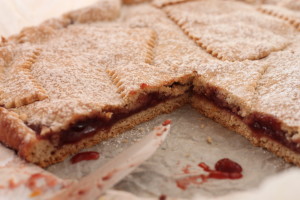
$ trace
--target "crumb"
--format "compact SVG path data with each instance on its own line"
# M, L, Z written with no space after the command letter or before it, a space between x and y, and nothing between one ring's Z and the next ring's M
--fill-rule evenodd
M209 135L206 140L208 144L212 144L212 139Z
M128 143L128 141L129 140L126 139L122 140L122 143Z
M205 124L201 124L200 127L201 129L205 128Z

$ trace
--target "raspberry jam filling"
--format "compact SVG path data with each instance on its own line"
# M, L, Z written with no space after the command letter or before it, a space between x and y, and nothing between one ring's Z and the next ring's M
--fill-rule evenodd
M98 131L103 130L109 130L115 123L132 115L139 112L155 106L160 103L164 102L175 97L163 95L156 92L147 94L140 95L136 103L137 106L133 110L123 109L118 109L107 111L113 113L112 118L108 120L106 119L102 119L98 117L89 118L82 120L78 121L69 127L69 129L58 133L52 133L45 135L40 134L41 130L41 126L31 125L27 125L36 132L40 139L47 139L54 143L57 143L57 138L56 142L52 138L59 136L58 147L65 144L69 144L76 143L85 138L90 137L97 133Z
M299 144L287 139L286 135L289 134L281 129L281 123L276 117L257 112L253 113L246 117L243 117L238 114L238 111L241 109L237 106L228 104L222 96L218 92L217 88L210 87L203 90L203 87L200 93L198 90L196 93L196 97L205 99L212 103L219 108L224 110L238 117L249 127L256 137L263 137L261 136L267 137L281 144L298 153L300 153L300 146Z

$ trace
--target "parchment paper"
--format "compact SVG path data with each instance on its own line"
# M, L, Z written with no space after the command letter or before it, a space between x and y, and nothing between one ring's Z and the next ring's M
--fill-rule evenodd
M281 171L291 167L281 159L261 148L252 146L245 138L233 132L226 129L209 119L202 116L189 106L185 106L170 114L159 116L153 120L140 125L116 138L111 139L87 150L98 151L101 155L99 160L91 162L82 162L75 165L71 165L69 160L49 167L48 170L59 177L64 178L77 179L87 174L117 154L150 131L155 125L167 119L172 119L172 125L171 132L166 141L150 160L148 160L127 177L118 184L115 189L127 191L131 192L137 195L149 197L158 196L165 194L169 196L185 198L190 198L197 194L206 197L214 197L221 196L236 191L241 191L257 187L264 179L272 175L276 175ZM191 166L189 175L196 175L204 172L197 166L200 162L204 162L213 167L217 160L223 158L229 158L239 163L243 168L243 178L238 180L216 180L212 179L199 186L191 185L187 190L183 190L177 187L175 180L188 175L183 173L182 169L189 165ZM213 140L210 145L207 140L208 136Z
M100 159L96 161L82 162L75 165L71 165L68 159L64 162L51 166L47 170L61 178L66 179L78 179L92 171L145 135L157 124L168 118L173 119L173 124L171 129L171 133L166 142L156 153L153 157L116 185L115 189L126 191L138 195L148 197L156 197L162 194L175 197L182 197L191 198L195 196L205 199L211 197L225 199L250 199L256 194L255 199L265 199L272 194L280 200L280 194L287 194L292 199L298 199L299 195L295 189L299 183L300 171L298 168L284 174L278 175L282 172L292 167L288 164L286 164L283 160L260 148L254 147L245 139L237 134L226 129L199 114L188 106L186 106L168 115L162 115L151 121L143 124L123 134L118 137L102 143L88 150L94 150L100 152ZM72 9L87 5L94 1L64 0L65 1L55 0L0 0L0 34L5 35L9 35L18 32L22 27L37 24L43 20L50 17L55 16ZM185 176L181 170L188 164L193 166L189 169L197 174L202 173L201 169L196 165L201 162L205 162L212 167L217 160L225 157L229 158L239 163L244 169L243 173L244 178L237 180L210 180L206 183L199 186L191 186L185 191L178 188L175 183L176 179ZM212 143L207 143L207 137L211 137ZM259 185L267 179L266 183L261 186ZM119 197L118 192L111 194Z

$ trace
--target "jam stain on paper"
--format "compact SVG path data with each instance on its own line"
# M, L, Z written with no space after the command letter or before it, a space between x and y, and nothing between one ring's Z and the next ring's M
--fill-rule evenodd
M86 151L88 152L83 152L79 153L72 157L70 161L71 161L72 164L74 164L82 161L95 160L99 159L100 156L98 152L90 151Z
M205 182L209 179L239 179L243 177L242 172L242 167L237 163L227 158L226 158L219 160L215 165L215 170L211 169L208 165L203 162L199 163L198 166L204 170L206 172L208 172L208 174L201 174L193 176L191 176L179 179L176 180L177 187L178 187L183 190L186 190L188 186L192 184L197 185L203 184ZM186 173L189 170L185 170Z
M166 126L172 123L172 121L170 120L166 120L161 124L164 126Z

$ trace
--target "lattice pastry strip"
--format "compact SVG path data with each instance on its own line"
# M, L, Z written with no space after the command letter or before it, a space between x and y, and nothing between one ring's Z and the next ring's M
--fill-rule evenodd
M168 5L172 5L174 4L186 2L191 1L196 1L194 0L153 0L152 3L153 5L160 8Z
M15 112L26 115L26 121L28 124L38 128L41 132L44 135L52 131L57 131L68 128L69 124L73 123L83 118L98 116L103 117L103 112L108 109L118 108L124 104L125 102L121 95L123 87L127 92L131 86L132 82L121 86L110 74L106 72L106 68L113 69L117 65L120 71L124 71L128 70L125 66L136 66L138 62L147 65L152 62L152 50L155 43L156 34L153 30L146 28L105 27L76 24L76 25L57 30L48 41L44 41L39 44L43 49L40 59L33 65L31 72L46 90L49 98L42 102L37 102L14 110Z
M31 68L38 58L40 54L41 49L37 48L35 50L31 50L25 49L17 54L13 61L6 66L2 71L1 87L0 92L0 105L1 105L7 108L11 108L23 106L32 103L36 101L40 101L48 97L45 90L34 78L31 73ZM26 50L28 52L22 52Z
M293 9L291 9L291 5L285 5L285 7L278 6L274 5L263 5L259 7L258 10L266 14L277 17L284 20L288 22L292 25L299 31L300 31L300 9L297 7ZM283 6L282 3L281 5Z
M27 42L34 43L38 43L45 42L55 35L57 30L66 28L70 25L79 23L83 24L102 21L109 21L115 19L119 16L121 7L121 0L98 0L96 4L84 8L69 12L65 14L59 18L55 18L47 20L38 26L28 27L24 28L19 34L11 36L9 40L19 43L23 43Z
M122 0L124 4L133 4L147 2L152 1L150 0Z
M278 20L270 18L260 14L249 6L236 2L224 1L220 7L218 1L196 1L175 5L169 6L164 9L170 17L172 19L180 26L187 35L195 41L208 52L220 59L232 61L254 60L266 57L273 51L277 51L283 49L289 44L289 40L283 37L290 33L291 31L288 25ZM268 23L267 28L262 25ZM251 26L249 23L251 20Z

